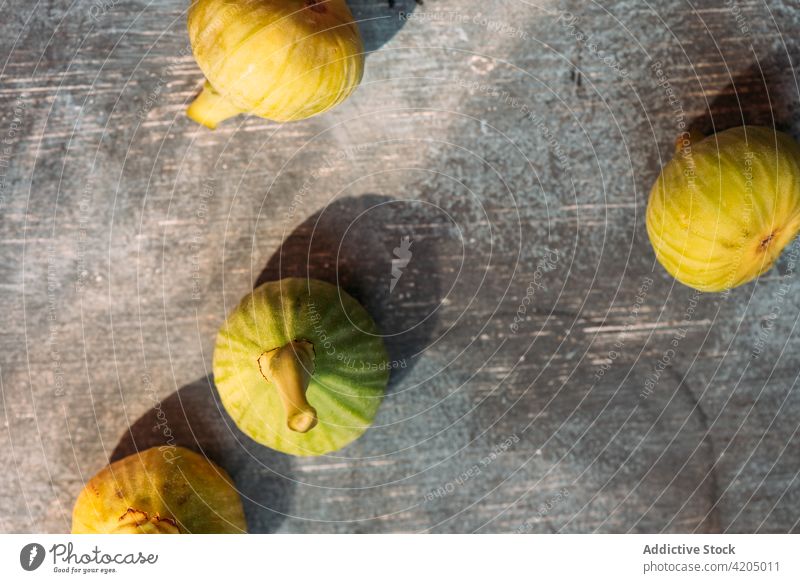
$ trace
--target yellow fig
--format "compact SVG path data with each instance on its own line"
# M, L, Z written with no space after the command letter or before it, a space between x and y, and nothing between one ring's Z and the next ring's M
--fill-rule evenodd
M128 456L104 468L88 482L79 496L73 511L72 534L123 534L242 533L247 531L241 500L230 477L223 469L199 454L181 447L164 446Z
M724 131L709 137L686 133L677 139L675 157L664 167L651 192L646 215L647 231L659 262L677 280L700 291L714 292L727 290L752 280L770 268L785 246L793 240L800 229L800 146L789 136L769 128L746 126Z
M346 99L360 83L364 66L364 51L360 32L344 0L193 0L188 15L188 32L194 56L207 80L201 93L189 107L186 114L192 119L212 129L223 120L242 113L246 113L281 122L304 119L324 112Z

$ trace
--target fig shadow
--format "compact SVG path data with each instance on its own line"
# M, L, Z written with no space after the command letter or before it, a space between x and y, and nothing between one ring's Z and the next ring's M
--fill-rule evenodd
M800 58L800 52L792 50L788 56L785 52L774 52L766 58L757 61L744 71L734 76L729 84L715 96L704 113L690 121L689 130L697 130L708 136L735 127L746 125L774 127L795 137L800 137L800 110L794 76L785 74Z
M442 297L442 276L439 272L439 243L444 232L453 231L448 217L430 203L394 199L376 194L366 194L361 196L340 198L313 214L291 232L272 256L256 281L256 286L288 277L313 278L339 286L363 305L375 321L383 338L392 365L389 386L390 391L406 375L434 339Z
M186 447L205 456L227 471L233 480L242 499L249 533L273 533L280 527L289 511L295 485L291 471L291 462L288 456L255 443L240 431L225 411L220 401L211 374L181 388L159 403L139 418L122 437L112 453L111 462L149 448L170 445Z
M363 39L365 52L370 53L376 51L394 37L405 24L407 20L405 16L413 11L419 2L415 0L347 0L348 5L359 27Z

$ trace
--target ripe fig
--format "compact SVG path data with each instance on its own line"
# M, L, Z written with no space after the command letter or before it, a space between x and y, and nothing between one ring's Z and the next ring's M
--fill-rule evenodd
M212 129L223 120L241 113L246 113L281 122L304 119L321 113L344 101L360 83L364 67L364 51L360 33L345 0L193 0L188 15L188 32L194 56L207 80L203 90L187 110L189 118Z
M223 469L199 454L184 448L165 446L130 455L107 466L90 480L79 495L73 511L72 534L128 534L243 533L247 529L241 500L231 479Z
M675 156L663 169L650 194L646 217L647 231L658 260L671 275L686 285L701 291L716 292L739 286L759 276L770 268L786 245L794 239L800 229L800 147L791 137L769 128L746 126L727 130L706 138L695 134L686 134L677 141Z
M229 316L218 334L213 361L214 379L224 406L240 429L256 441L273 449L298 456L320 455L342 448L363 434L373 421L387 385L390 369L383 342L371 317L358 302L336 286L314 279L289 278L263 284L250 293Z

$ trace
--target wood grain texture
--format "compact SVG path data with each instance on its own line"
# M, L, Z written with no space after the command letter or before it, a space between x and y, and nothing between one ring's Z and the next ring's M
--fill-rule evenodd
M321 117L282 126L250 117L231 120L212 133L188 121L182 113L202 82L188 49L183 0L0 1L0 105L0 390L1 532L67 532L74 500L85 481L111 459L166 440L164 427L183 445L203 452L230 472L245 498L248 521L253 532L799 532L800 522L800 357L800 283L787 258L798 242L766 276L727 295L698 295L672 281L656 263L643 226L648 189L669 156L681 121L707 132L746 123L773 124L800 139L798 68L800 13L792 0L451 1L353 1L370 51L364 83L348 102ZM393 357L407 365L396 370L375 427L352 446L322 459L295 459L261 448L241 435L221 409L209 373L214 336L227 311L259 281L304 273L336 281L364 303L382 327ZM414 255L390 294L392 252L406 236ZM521 304L525 317L512 327Z

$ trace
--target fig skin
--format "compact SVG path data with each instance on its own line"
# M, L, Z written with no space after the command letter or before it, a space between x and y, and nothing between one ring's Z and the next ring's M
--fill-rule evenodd
M664 167L650 194L646 217L647 231L658 260L668 273L683 284L704 292L719 292L745 284L767 271L800 230L800 147L791 137L770 128L746 126L724 131L705 138L694 134L677 139L675 157Z
M88 482L78 497L73 511L72 534L214 534L245 533L247 529L241 500L230 477L223 469L199 454L181 447L163 446L130 455L104 468Z
M193 0L188 15L188 32L194 56L207 81L202 92L186 111L189 118L212 129L223 120L241 113L247 113L280 122L305 119L326 111L348 98L360 83L364 68L364 49L360 33L345 0Z
M223 405L239 428L252 439L270 448L296 456L318 456L340 449L360 437L373 422L388 382L390 365L382 339L373 320L360 304L338 287L318 280L299 278L287 278L263 284L247 295L231 313L219 331L213 358L214 379Z

